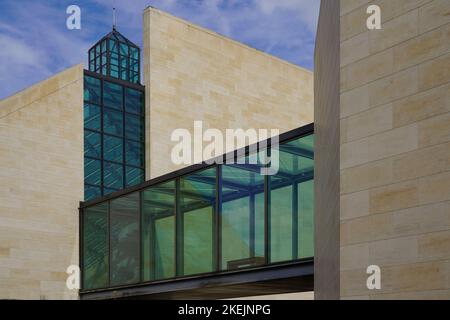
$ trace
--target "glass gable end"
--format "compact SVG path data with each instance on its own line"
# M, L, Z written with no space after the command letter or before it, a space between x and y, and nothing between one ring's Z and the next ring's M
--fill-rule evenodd
M260 161L251 165L247 154L233 163L195 166L145 183L138 190L134 189L110 199L101 200L82 208L82 239L90 239L90 234L97 225L97 212L106 208L110 223L106 239L102 238L103 243L109 243L112 248L106 261L102 250L94 251L90 249L91 241L81 246L83 258L90 263L82 262L83 290L141 283L242 270L283 263L312 261L314 254L314 136L312 128L280 141L279 149L265 149L258 152L259 160L278 151L279 169L276 174L269 176L260 174L264 166ZM110 279L109 283L92 280L93 269L108 273L99 279ZM103 267L108 264L113 266L108 270Z

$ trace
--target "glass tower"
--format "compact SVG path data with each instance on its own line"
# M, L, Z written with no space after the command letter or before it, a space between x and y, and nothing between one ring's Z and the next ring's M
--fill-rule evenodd
M123 36L115 29L94 45L89 51L89 70L85 70L84 81L84 163L85 185L85 201L100 197L133 185L143 182L145 178L145 153L144 140L145 122L144 87L139 83L140 75L140 49L130 41Z

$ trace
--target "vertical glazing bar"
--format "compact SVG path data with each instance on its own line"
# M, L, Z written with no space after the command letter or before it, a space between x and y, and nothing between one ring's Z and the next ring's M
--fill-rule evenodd
M80 278L80 289L83 290L84 286L84 232L83 227L84 213L84 209L80 208L79 209L79 258Z
M110 211L111 205L109 200L107 203L107 216L108 226L107 230L108 242L108 287L111 286L111 266L112 256L111 237L111 215Z
M265 251L265 259L267 265L271 262L270 250L271 246L271 235L270 231L271 215L271 191L270 193L271 188L270 186L271 180L269 175L265 175L264 178L264 227L265 247L264 245ZM268 158L271 154L269 146L266 152Z
M142 247L143 249L142 240L142 206L143 202L142 191L139 191L139 215L138 219L139 223L138 234L139 239L138 243L139 247L139 264L138 262L139 270L139 278L142 283L143 279L143 258Z
M213 232L214 245L213 247L215 251L213 256L214 260L213 270L219 270L221 267L221 226L222 204L222 166L217 164L216 169L216 195L215 202L216 200L213 228Z
M253 191L251 191L249 195L249 255L252 259L255 255L255 228L256 220L255 209L255 195Z
M292 185L292 259L295 260L298 258L298 204L298 183L294 181Z
M127 161L126 160L126 123L125 102L125 87L121 85L122 91L122 121L123 127L122 150L123 154L122 159L122 178L123 176L122 187L126 188L127 183L126 178L126 167L125 165Z
M184 273L184 255L183 257L184 251L184 229L183 216L181 210L180 195L181 197L180 186L180 181L179 177L176 181L176 188L175 193L176 191L175 202L175 220L176 228L175 233L176 243L175 248L176 246L176 258L175 256L176 264L176 276L182 276Z
M103 104L104 98L104 82L103 77L100 81L100 100L101 98L100 105L101 115L100 142L100 161L101 165L100 180L101 195L103 196L105 195L104 188L104 102Z

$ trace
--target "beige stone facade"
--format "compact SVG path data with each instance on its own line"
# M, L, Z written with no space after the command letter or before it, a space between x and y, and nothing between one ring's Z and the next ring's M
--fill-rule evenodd
M340 160L340 288L341 298L401 299L450 299L450 0L341 0L341 98L340 115L341 137ZM382 30L369 31L366 27L366 10L369 4L380 5L382 17ZM366 285L366 269L368 265L379 265L381 269L381 290L367 290Z
M0 102L0 295L0 299L77 299L77 292L66 290L67 267L72 264L78 265L78 204L83 196L83 66L77 65Z
M194 120L202 120L204 128L231 129L279 129L281 133L313 122L313 74L309 71L202 28L153 8L147 8L144 13L143 29L144 33L144 83L146 87L146 161L147 179L152 178L179 168L170 161L171 151L176 142L171 142L171 135L174 129L184 128L193 132Z

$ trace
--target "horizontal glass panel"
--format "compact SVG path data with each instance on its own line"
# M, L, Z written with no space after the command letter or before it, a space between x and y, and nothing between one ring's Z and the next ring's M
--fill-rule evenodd
M145 281L170 278L175 276L175 182L171 181L166 183L145 189L142 193L142 260L143 280Z
M125 88L125 110L130 113L138 114L139 115L143 115L144 111L144 93L140 91L129 88Z
M96 198L101 196L101 188L97 186L95 186L85 185L84 194L84 201L88 201Z
M87 102L95 103L97 104L101 104L101 82L99 79L88 76L84 76L84 100Z
M104 188L103 191L103 193L105 196L115 192L119 190L118 189Z
M85 130L84 133L84 155L87 156L95 158L100 158L101 156L101 139L100 134Z
M123 180L123 167L124 166L111 163L105 161L104 164L104 186L107 188L121 189L124 187Z
M86 129L90 129L100 131L101 129L101 111L99 106L90 104L85 102L84 107L84 128Z
M122 138L118 138L106 135L104 135L104 159L108 161L119 162L123 162L123 140Z
M110 134L118 136L123 136L123 112L116 111L109 109L105 108L104 111L104 132Z
M140 278L139 245L139 193L134 193L111 201L110 207L111 231L111 285L123 285L138 282Z
M83 289L90 289L103 288L108 286L108 280L109 276L108 271L109 266L108 243L108 203L103 203L96 206L91 207L84 210L83 219Z
M195 274L213 271L214 265L213 259L214 255L213 238L213 225L215 209L215 189L216 168L211 168L182 178L180 181L180 209L183 222L183 275Z
M104 88L103 97L104 105L113 108L121 110L123 106L123 88L121 85L105 81L104 84Z
M92 185L96 185L100 186L101 176L101 161L99 160L93 160L88 158L84 158L84 182Z

